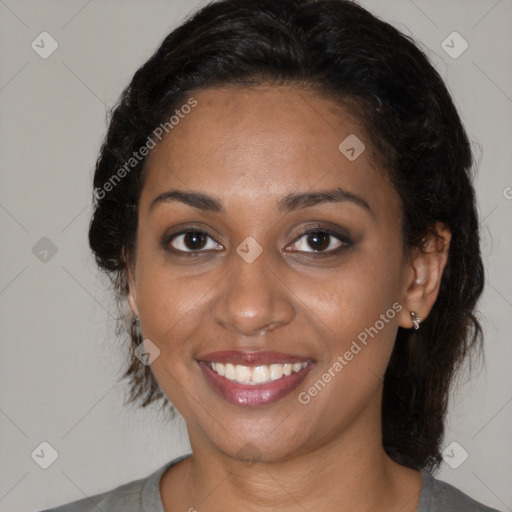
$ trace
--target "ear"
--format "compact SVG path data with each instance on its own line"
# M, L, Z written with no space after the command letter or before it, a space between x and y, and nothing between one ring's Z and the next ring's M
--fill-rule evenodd
M127 277L127 300L130 307L134 315L139 315L137 297L136 290L135 269L135 265L125 256L123 256L126 265Z
M447 263L451 238L451 234L448 228L441 223L436 223L435 230L424 239L423 247L414 249L407 264L408 270L404 283L403 302L404 307L399 315L398 320L400 326L408 329L414 327L410 314L413 310L420 319L425 320L430 312L437 298L444 269Z

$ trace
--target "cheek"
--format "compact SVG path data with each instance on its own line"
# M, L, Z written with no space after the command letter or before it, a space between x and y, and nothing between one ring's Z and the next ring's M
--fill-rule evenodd
M208 331L204 329L205 317L205 305L208 297L205 293L209 287L205 283L205 278L187 278L180 276L175 268L171 273L168 267L150 263L141 265L138 288L139 310L143 335L155 343L160 351L160 356L151 364L151 369L156 379L171 402L182 413L188 413L190 406L188 398L196 394L195 383L200 377L198 368L195 362L193 351L198 339Z
M315 279L303 276L297 279L292 288L304 305L304 309L312 312L313 316L321 320L332 334L343 333L342 339L355 337L366 328L374 325L377 320L391 308L387 317L393 325L396 313L391 306L400 299L400 278L401 274L400 257L395 248L390 248L386 251L377 250L378 243L369 244L365 247L359 248L347 259L346 263L327 273L319 273Z
M194 357L198 346L203 346L205 337L211 334L212 322L210 312L212 302L215 296L216 287L221 285L227 269L219 267L199 272L193 263L182 266L170 263L168 258L153 249L147 244L147 250L141 242L138 256L137 281L137 296L142 330L144 337L149 338L159 347L161 356L154 364L153 369L159 381L159 375L171 374L183 382L193 376L197 369Z
M152 337L164 344L166 349L179 348L172 340L178 340L186 327L198 322L197 316L208 293L209 285L205 278L180 277L175 269L172 273L155 265L148 265L147 270L140 273L138 293L140 316L144 335L151 339Z
M318 346L319 364L314 376L300 392L299 400L311 413L311 417L331 417L333 426L354 417L378 395L393 347L398 325L398 313L402 307L399 301L399 288L397 281L400 271L394 258L361 257L358 262L339 270L323 281L311 281L307 289L295 290L304 302L304 310L315 326L314 330L318 335Z

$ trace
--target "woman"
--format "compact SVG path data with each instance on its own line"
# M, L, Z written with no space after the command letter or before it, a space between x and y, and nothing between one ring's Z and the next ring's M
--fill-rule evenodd
M224 0L210 4L169 35L149 61L138 70L114 111L97 164L94 182L95 204L88 238L100 268L112 276L120 301L127 300L132 312L133 360L128 370L133 401L171 403L185 418L193 453L167 464L148 477L95 497L63 506L56 511L131 511L256 510L488 511L492 510L429 474L441 464L440 448L450 383L462 360L480 343L482 330L473 312L484 285L474 193L471 181L472 156L468 139L445 85L427 59L410 40L357 5L347 0Z

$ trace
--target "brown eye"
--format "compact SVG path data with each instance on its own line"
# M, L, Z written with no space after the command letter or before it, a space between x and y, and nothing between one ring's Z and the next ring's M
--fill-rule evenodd
M315 229L303 233L292 246L293 250L298 252L315 253L323 253L327 254L332 253L336 253L352 246L352 242L345 236L325 229Z
M330 243L330 235L320 232L312 234L307 235L307 242L314 250L321 251L326 250Z
M166 242L166 244L171 246L172 250L179 252L201 252L205 250L218 250L219 245L204 231L192 230L185 231L172 235Z
M189 232L184 235L183 244L189 249L194 250L198 250L203 248L206 242L206 238L204 234L200 232Z

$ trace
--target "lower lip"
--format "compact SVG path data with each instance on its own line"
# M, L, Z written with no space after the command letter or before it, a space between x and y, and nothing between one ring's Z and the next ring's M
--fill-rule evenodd
M199 365L207 381L219 395L232 404L250 407L269 404L277 401L286 396L296 389L312 369L313 365L310 361L306 367L295 373L267 383L253 385L243 384L224 378L212 370L208 363L201 361Z

